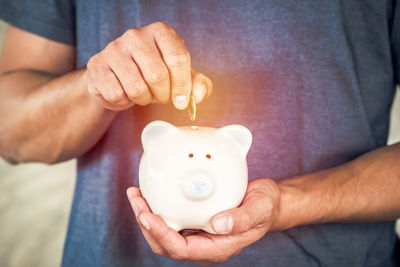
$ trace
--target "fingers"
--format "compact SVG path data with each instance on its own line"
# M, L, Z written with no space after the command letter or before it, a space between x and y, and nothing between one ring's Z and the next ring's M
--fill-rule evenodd
M108 65L100 56L95 56L90 59L87 66L88 70L87 76L88 82L88 88L89 92L96 96L98 100L104 99L107 104L107 108L114 110L120 110L121 105L122 107L130 104L130 102L127 98L121 85L118 79L112 70Z
M149 243L155 253L161 255L177 260L198 261L206 261L209 259L209 263L228 260L227 259L232 255L236 253L238 245L243 242L247 242L248 238L236 236L231 238L217 238L213 239L209 233L199 233L196 235L190 235L184 237L174 230L168 227L160 217L150 212L145 211L140 214L139 220L145 229L143 229L143 233L146 239Z
M184 44L183 40L181 38L172 27L164 23L156 23L151 26L154 27L154 38L169 72L171 85L171 95L173 103L177 109L181 109L182 110L187 108L189 101L190 94L192 86L191 75L191 64L190 55Z
M119 40L108 45L107 49L113 51L109 54L113 58L108 60L110 67L115 74L123 88L124 92L131 102L141 105L146 105L150 103L152 99L152 94L151 94L147 84L143 78L141 73L137 65L129 53L125 52L122 48Z
M192 94L193 94L195 98L196 104L200 103L211 94L213 87L213 85L211 81L208 77L203 74L198 72L192 68Z
M252 229L261 227L267 230L272 223L275 218L279 204L276 193L271 189L272 185L270 180L264 179L258 179L249 184L247 192L242 204L240 207L221 212L212 218L212 226L215 232L219 234L236 234L243 233Z
M187 258L186 240L177 232L171 228L168 227L162 219L158 216L152 213L148 212L143 212L140 216L140 221L150 233L151 235L168 254L168 256L174 259L178 260L182 260Z
M212 220L212 225L215 232L219 234L233 234L242 233L247 231L258 225L258 224L262 222L261 220L258 220L254 217L257 216L258 218L258 212L252 210L256 209L251 205L246 205L239 208L228 210L214 216Z
M126 194L127 192L127 194L129 201L131 197L142 196L140 189L136 187L130 187L129 189L128 187Z
M129 108L134 104L145 105L152 103L168 103L171 99L176 109L187 109L191 93L195 96L196 103L199 103L212 92L212 83L206 76L191 69L191 62L190 55L182 39L172 27L162 22L157 22L141 28L128 30L120 37L109 43L105 49L91 58L87 65L88 88L90 93L107 108L114 110L121 110Z
M140 190L134 187L132 187L127 190L127 195L130 202L135 215L137 221L146 240L155 254L162 255L166 255L166 253L162 246L152 237L151 233L147 230L145 225L140 221L139 216L144 212L150 212L150 209L145 201L141 196Z
M133 59L136 63L144 79L148 85L154 97L161 103L167 103L170 98L170 76L167 68L150 32L149 32L145 26L142 30L138 29L133 29L129 30L123 35L122 39L125 40L124 44L125 48L129 51Z
M91 86L88 86L88 91L93 95L97 102L101 104L106 108L112 110L118 110L118 107L116 107L110 103L105 99L104 98L101 94L96 88L92 88Z
M162 219L158 216L153 214L143 197L141 195L140 190L134 187L130 187L127 191L128 198L136 216L137 221L139 224L143 234L148 243L155 254L166 256L176 259L183 259L186 243L185 239L176 231L168 227Z
M150 209L141 194L139 189L132 187L127 190L127 194L133 209L138 215L137 219L144 236L149 244L154 253L178 260L197 262L204 265L215 263L220 263L239 253L243 247L257 240L261 237L259 230L250 231L243 235L214 235L199 231L194 235L188 235L184 237L174 230L168 227L160 217L150 212Z

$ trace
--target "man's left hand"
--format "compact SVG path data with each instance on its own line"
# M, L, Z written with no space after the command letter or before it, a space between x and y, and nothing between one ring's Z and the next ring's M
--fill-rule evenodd
M242 249L262 238L267 233L278 218L280 199L280 191L277 185L273 180L265 178L260 178L249 182L246 194L241 205L237 208L224 211L217 214L212 218L212 227L217 234L211 234L204 232L183 236L174 230L168 227L160 217L152 213L147 203L138 188L132 187L127 190L128 197L144 236L149 244L154 253L177 260L191 261L203 264L221 263L240 253Z

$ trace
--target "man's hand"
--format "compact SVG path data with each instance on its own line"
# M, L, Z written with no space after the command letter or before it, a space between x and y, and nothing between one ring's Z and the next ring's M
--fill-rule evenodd
M174 259L199 262L204 264L224 261L237 254L245 247L259 239L269 231L278 231L304 225L327 223L360 223L386 221L391 221L400 217L400 195L397 190L400 186L400 143L368 152L352 161L336 167L283 180L276 183L272 180L264 178L257 179L250 182L244 199L240 207L222 212L213 217L212 222L214 230L222 234L214 235L202 232L196 235L182 236L167 226L160 217L153 214L137 188L129 188L127 192L131 204L143 233L154 252Z
M246 194L242 203L239 207L219 213L212 218L212 225L214 229L218 234L216 235L203 232L191 235L183 236L167 226L160 217L152 213L144 198L142 197L139 189L134 187L128 188L127 193L128 197L137 220L145 237L152 249L154 253L177 260L192 261L202 264L209 264L223 262L240 253L242 249L263 237L271 228L278 216L279 211L280 193L278 187L273 180L261 178L249 182Z
M145 105L151 102L168 102L172 97L175 107L182 109L187 107L190 94L194 95L196 102L200 102L211 93L212 85L209 79L191 68L190 56L182 40L173 28L163 23L155 23L142 28L129 30L119 38L110 43L105 49L91 58L86 69L74 70L76 53L75 46L58 43L9 25L5 38L0 59L0 124L0 156L11 162L25 162L34 161L53 163L80 156L94 146L108 128L119 110L124 110L135 104Z
M146 105L153 102L166 103L172 99L175 107L182 110L188 106L190 95L193 94L197 103L199 103L212 92L212 84L209 78L191 68L190 55L182 39L172 27L162 22L157 22L141 28L128 30L120 37L108 44L105 49L91 58L87 65L87 78L89 92L108 109L115 110L124 110L135 104Z

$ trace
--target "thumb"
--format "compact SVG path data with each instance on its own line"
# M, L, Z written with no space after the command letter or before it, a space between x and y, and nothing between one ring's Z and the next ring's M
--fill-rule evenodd
M213 85L211 81L208 77L192 68L192 89L191 93L194 95L196 104L198 104L201 102L211 94L213 87Z
M212 218L212 226L214 230L217 234L236 234L245 232L253 228L259 224L263 222L263 210L254 203L249 203L238 208L228 210L220 213L216 215Z
M266 226L272 224L272 218L277 209L276 205L277 201L273 194L270 194L269 190L268 190L260 184L251 187L249 183L249 188L241 206L240 207L224 211L217 214L212 218L211 223L214 231L218 234L237 234L245 232L259 226Z

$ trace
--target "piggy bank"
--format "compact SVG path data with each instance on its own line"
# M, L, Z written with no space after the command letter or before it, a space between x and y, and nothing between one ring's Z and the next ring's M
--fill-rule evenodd
M247 188L248 176L246 157L252 142L252 135L246 127L239 125L231 125L220 128L200 127L193 126L187 127L176 127L166 122L160 121L153 121L144 128L141 138L144 151L140 162L139 173L139 182L142 194L153 212L161 217L167 225L177 231L184 229L200 229L211 233L215 233L211 226L211 218L219 212L239 206L244 197Z

